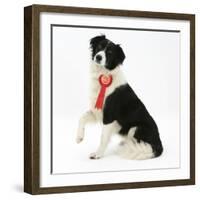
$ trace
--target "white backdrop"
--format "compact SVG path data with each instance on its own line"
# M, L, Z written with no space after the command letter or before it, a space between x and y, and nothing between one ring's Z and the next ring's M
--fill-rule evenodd
M197 127L196 125L197 136L196 140L197 148L197 165L197 177L196 179L197 185L193 186L165 187L159 188L109 191L93 192L67 194L43 195L37 197L28 195L23 192L23 7L34 3L47 4L80 6L125 9L158 11L165 12L175 12L196 13L197 26L196 27L196 44L200 44L199 18L200 20L199 1L197 0L176 0L172 1L164 0L142 0L138 1L132 0L125 0L116 2L116 0L103 1L101 0L87 0L83 1L77 0L37 0L31 1L29 0L19 1L10 0L2 2L0 17L1 15L0 21L3 28L1 29L0 46L1 58L0 89L1 93L0 104L0 118L2 123L0 127L2 138L0 142L1 157L0 174L1 179L0 181L1 191L0 196L2 200L6 198L23 200L30 199L47 199L52 200L60 198L61 199L70 199L74 200L83 199L108 199L111 195L113 199L129 199L133 198L147 199L151 198L168 200L170 195L171 196L185 200L193 198L194 199L198 199L200 192L200 175L199 170L200 164L199 151L200 153L199 133L200 110L199 103L199 91L200 79L198 66L196 69L196 98L197 102L196 109L197 112L196 117ZM199 55L200 51L199 45L197 45L196 54ZM196 58L196 65L199 66L200 61L198 56ZM8 48L8 40L12 47L13 48Z
M174 32L162 32L148 31L100 29L82 28L57 27L53 27L53 173L85 172L126 170L143 169L176 168L180 167L180 143L179 113L180 101L180 33ZM101 34L105 34L108 38L116 43L120 43L126 55L122 69L129 83L144 103L149 111L156 121L160 130L161 137L164 147L164 153L161 158L145 161L127 161L118 159L112 156L117 148L117 144L104 155L107 157L95 162L88 158L89 154L96 150L100 139L99 134L101 131L100 127L87 128L85 141L80 145L75 144L75 136L79 119L81 115L89 108L89 82L90 76L89 72L90 58L89 40L93 37Z

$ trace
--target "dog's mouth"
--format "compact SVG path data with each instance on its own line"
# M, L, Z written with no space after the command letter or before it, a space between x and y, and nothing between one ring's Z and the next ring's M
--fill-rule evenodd
M106 65L100 61L94 59L93 62L94 60L95 65L101 68L106 68Z

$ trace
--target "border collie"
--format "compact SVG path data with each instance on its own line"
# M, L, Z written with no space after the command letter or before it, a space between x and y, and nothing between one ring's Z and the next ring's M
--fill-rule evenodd
M95 37L90 40L90 45L92 53L91 68L91 95L90 99L91 105L89 110L80 118L76 141L78 144L83 140L85 125L92 122L102 122L102 132L100 144L96 151L90 155L90 159L98 159L103 156L112 134L117 133L121 135L123 139L120 145L120 154L123 158L140 160L153 158L161 155L163 151L163 147L160 138L158 128L154 120L147 110L146 108L127 82L120 68L125 58L125 54L120 46L107 39L105 35L101 35Z

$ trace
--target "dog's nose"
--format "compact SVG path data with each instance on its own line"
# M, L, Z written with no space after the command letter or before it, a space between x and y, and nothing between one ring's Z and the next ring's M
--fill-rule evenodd
M99 62L102 60L102 56L101 55L97 55L96 57L96 61Z

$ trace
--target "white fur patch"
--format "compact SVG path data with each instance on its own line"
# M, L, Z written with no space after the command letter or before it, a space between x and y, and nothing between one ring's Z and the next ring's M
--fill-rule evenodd
M141 140L139 144L135 138L134 140L134 136L136 128L134 127L135 128L131 128L129 132L127 137L125 139L121 144L118 150L119 155L123 158L128 159L140 160L149 159L154 157L154 154L151 145L142 141Z

